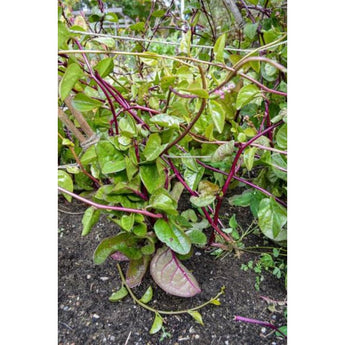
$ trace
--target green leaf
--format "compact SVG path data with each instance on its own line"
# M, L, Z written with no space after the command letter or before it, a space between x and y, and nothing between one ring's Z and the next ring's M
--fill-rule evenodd
M100 107L104 104L103 103L97 100L91 98L82 93L79 93L74 97L72 101L73 107L82 112L84 112L99 108Z
M250 84L243 87L242 87L237 96L236 103L236 109L240 109L241 108L245 105L249 103L256 97L260 95L261 95L259 88L256 85Z
M176 215L178 214L177 209L177 205L176 201L172 198L166 189L162 188L157 188L159 189L154 190L150 198L148 207L151 207L160 210L165 211L167 214Z
M180 43L180 52L186 55L190 55L190 51L191 37L191 30L188 30L187 33L182 32L182 37Z
M186 233L193 244L199 245L202 246L206 245L207 241L207 237L202 231L194 229L190 230L187 230Z
M128 295L128 291L125 286L122 286L118 291L111 293L113 294L109 297L109 301L112 302L117 302L119 301Z
M197 311L188 310L188 314L192 316L196 321L198 323L204 326L204 325L201 314Z
M163 320L160 314L156 312L155 315L155 317L153 323L149 332L150 335L154 334L160 331L162 327L163 323Z
M231 156L234 151L235 146L233 145L235 144L234 140L229 141L229 142L218 147L217 149L213 154L211 160L213 162L219 162L223 161L226 157Z
M128 232L132 230L134 224L134 220L135 216L134 213L129 214L131 215L123 215L120 220L116 219L114 219L115 223L117 223L123 229Z
M105 17L106 22L107 21L114 22L114 23L118 22L118 15L117 17L116 13L110 12L111 13L107 13Z
M82 75L84 75L82 70L77 63L71 63L67 68L63 76L59 85L59 89L60 99L63 101L70 93L70 92L78 80L84 76Z
M183 122L185 122L183 120L177 117L168 115L166 114L159 114L150 118L150 122L162 126L162 127L179 129L179 125Z
M151 286L149 286L143 295L140 299L141 302L145 303L145 304L150 302L152 300L153 294L153 290Z
M191 202L194 206L199 207L204 207L211 204L216 198L216 196L212 195L201 195L199 196L191 196L190 199Z
M238 225L236 218L236 214L233 214L229 221L229 226L234 229L235 229L239 226Z
M96 160L97 156L96 152L95 145L93 145L89 147L82 156L80 160L81 160L82 165L84 165L84 166Z
M273 240L279 241L287 239L283 237L286 235L282 229L287 221L287 211L284 207L279 204L272 198L265 198L261 200L259 205L258 218L258 223L261 230L266 236Z
M154 190L160 187L163 187L165 182L165 176L162 170L158 168L157 164L151 164L149 165L144 165L140 166L139 171L139 173L141 180L146 188L150 194L152 194Z
M222 304L221 303L218 299L213 299L209 302L211 303L218 306Z
M275 166L283 168L286 170L287 170L287 163L285 159L284 160L285 157L278 153L273 153L271 156L272 170L275 175L279 178L285 181L287 181L287 172L281 170L275 167Z
M144 31L145 27L145 23L143 22L138 22L129 26L130 29L135 31L136 33Z
M281 149L286 150L287 148L287 124L284 124L278 131L276 135L276 138L277 144Z
M126 165L125 160L120 160L116 161L111 161L105 162L103 166L102 167L102 173L107 174L114 173L122 171L126 169Z
M73 36L69 31L66 26L63 22L59 21L58 24L58 49L64 48L68 46L67 45L66 43L69 38Z
M244 152L244 163L249 172L252 168L254 163L255 154L257 150L257 148L255 147L248 147Z
M96 209L93 207L89 207L84 213L82 220L83 228L82 232L82 236L85 236L90 233L91 230L94 225L98 222L100 215L100 210Z
M128 257L129 259L136 260L140 259L142 255L139 249L135 248L136 243L136 239L129 233L121 233L116 236L104 239L97 247L94 253L94 263L97 265L101 264L112 254L117 251L119 251Z
M63 170L58 170L58 186L67 190L68 191L73 192L73 181L69 174ZM65 193L63 193L64 197L70 202L72 201L72 197L69 195Z
M106 58L102 60L94 67L95 69L100 75L103 78L110 74L113 70L114 69L114 65L113 58Z
M200 88L182 88L179 90L184 91L185 91L189 93L197 96L201 98L207 99L209 98L209 94L208 94L207 90Z
M215 61L224 63L224 52L226 35L225 33L218 38L215 44L213 49L215 58Z
M98 38L93 38L92 41L94 41L104 45L111 49L114 48L115 48L115 40L113 38L109 37L96 37Z
M243 30L244 34L251 40L256 36L257 30L259 23L250 23L246 24Z
M146 148L142 151L147 161L152 161L156 159L164 149L167 145L161 145L161 139L158 133L154 133L150 135L145 147Z
M219 133L222 133L224 127L225 121L225 112L223 108L217 101L213 100L212 99L209 103L209 106L211 114L212 119L214 124L216 128Z
M162 15L163 17L166 11L163 9L159 9L161 10L157 10L152 13L152 16L158 18L162 17Z
M287 325L285 325L278 328L286 337L287 335ZM281 333L277 332L275 332L275 334L277 337L281 337Z
M154 225L154 230L159 240L164 243L170 248L177 253L182 254L186 254L190 252L191 246L191 242L189 238L183 231L179 229L172 223L168 222L163 219L158 219Z

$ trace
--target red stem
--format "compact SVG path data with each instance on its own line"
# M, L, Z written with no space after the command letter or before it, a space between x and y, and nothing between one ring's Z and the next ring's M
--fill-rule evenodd
M58 187L58 190L73 197L74 198L79 200L96 208L100 209L104 209L118 211L134 213L138 213L148 217L155 218L163 218L163 214L155 214L148 211L137 209L128 208L119 206L111 206L99 204L80 196L61 187Z

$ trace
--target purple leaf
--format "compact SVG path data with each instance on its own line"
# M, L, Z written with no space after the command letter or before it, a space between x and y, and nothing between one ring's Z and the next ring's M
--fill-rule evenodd
M177 258L174 252L167 247L163 247L158 249L151 262L150 269L151 275L158 286L168 293L176 296L185 297L191 297L201 292L201 290L195 278Z
M128 257L123 254L120 252L115 252L115 253L111 255L111 258L117 261L129 261Z
M147 270L150 258L150 256L144 255L141 259L137 260L130 260L126 274L126 282L129 287L132 288L141 284L143 278Z

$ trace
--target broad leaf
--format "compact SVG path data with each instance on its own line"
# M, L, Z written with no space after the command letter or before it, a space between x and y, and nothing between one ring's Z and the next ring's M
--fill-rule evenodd
M276 140L279 147L280 148L284 150L288 149L287 148L287 124L284 124L278 131L276 135Z
M165 182L165 176L163 172L163 169L159 169L157 164L151 164L149 165L144 165L140 166L139 173L141 180L146 188L150 194L152 194L154 190L160 187L163 187Z
M73 98L72 103L75 108L81 112L84 112L99 108L99 107L103 105L103 103L99 101L89 97L86 95L82 93L79 93Z
M177 253L182 254L186 254L190 252L191 246L191 242L188 236L181 230L176 227L175 224L166 221L162 219L158 219L154 225L154 229L157 236L160 241L164 243L173 250Z
M207 241L207 237L202 231L194 229L190 230L187 230L186 233L193 244L197 245L202 246L206 245Z
M113 71L114 67L114 65L113 58L107 58L102 60L94 67L97 72L98 70L98 72L102 78L106 77L108 75Z
M159 114L150 118L150 122L156 124L157 124L160 126L168 128L172 128L179 129L179 125L183 122L183 120L177 117L168 115L166 114Z
M209 103L209 106L211 114L212 119L214 124L216 128L219 133L222 133L224 127L225 121L225 112L223 108L217 101L213 100L212 99Z
M67 97L74 86L79 79L83 77L83 72L79 65L75 63L71 63L67 68L61 80L59 87L59 91L60 97L62 101Z
M129 259L136 260L140 259L142 255L140 249L135 248L136 240L130 233L121 233L116 236L104 239L97 247L94 253L94 263L97 265L101 264L112 254L119 251L129 258Z
M273 240L280 241L286 239L286 231L282 229L287 221L287 211L284 207L279 204L272 198L265 198L261 200L259 205L258 218L258 223L261 230L266 236Z
M173 295L183 297L191 297L201 292L201 290L195 278L187 269L176 257L174 253L167 247L158 249L151 262L150 269L151 275L155 282L166 292Z
M82 219L83 228L82 232L82 236L86 236L91 230L94 225L98 222L100 215L100 210L96 209L93 207L89 207L85 212Z
M212 203L216 198L216 196L212 195L201 195L199 196L191 196L190 199L191 202L194 206L199 207L204 207Z
M147 161L152 161L156 159L164 149L166 145L161 145L161 139L158 133L154 133L149 136L149 139L148 139L144 150L143 153Z
M255 36L257 32L257 30L259 23L250 23L246 24L243 30L244 34L250 39L252 40Z
M63 188L67 190L68 191L73 192L73 181L69 174L63 170L58 170L58 186ZM72 201L72 197L69 195L65 193L63 193L64 197L70 202Z
M223 161L226 157L231 156L234 151L235 146L234 145L234 140L229 141L229 142L218 147L216 151L213 154L211 160L213 162L218 162Z
M220 62L224 62L224 52L225 44L226 34L222 34L217 40L214 46L213 50L215 58L215 61Z
M149 262L149 256L142 256L141 259L135 260L130 260L126 274L126 282L130 288L140 285L145 274L147 270Z
M249 172L252 168L254 163L255 154L257 150L257 148L255 147L248 147L244 152L244 163Z
M242 87L237 96L236 103L236 109L240 109L241 108L245 105L251 102L253 99L261 94L259 89L256 85L250 84L243 87Z
M209 94L208 94L207 90L200 88L182 88L179 90L184 91L185 91L191 94L198 96L198 97L207 99L209 98Z
M177 205L176 201L172 198L166 189L162 188L157 188L152 194L149 201L150 205L149 206L156 209L164 211L168 214L174 215L178 215L177 209Z

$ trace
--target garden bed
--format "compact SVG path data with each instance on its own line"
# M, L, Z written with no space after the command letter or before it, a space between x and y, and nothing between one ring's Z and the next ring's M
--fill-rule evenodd
M74 200L71 204L62 198L59 200L58 237L59 258L58 265L59 278L58 295L58 345L115 344L135 344L140 345L153 344L206 344L211 345L224 344L235 345L286 344L286 340L278 336L269 328L258 325L234 321L234 315L270 322L279 327L287 323L283 314L284 306L267 302L262 296L278 301L286 300L286 290L282 281L269 274L264 273L265 278L261 283L259 292L255 288L255 272L241 270L241 265L258 258L257 254L243 252L239 260L231 254L219 259L198 248L191 259L184 261L185 266L191 270L200 284L202 292L192 298L180 298L167 294L156 285L148 274L140 286L132 290L140 298L150 284L154 290L154 298L149 304L159 309L172 310L187 309L203 303L213 297L225 286L225 294L220 297L221 306L209 305L201 310L204 326L197 323L187 314L164 317L164 327L166 335L162 332L152 335L148 334L154 318L153 313L135 304L129 295L119 302L111 303L108 299L112 292L121 287L121 281L114 261L108 259L103 265L95 266L92 259L94 250L103 238L113 235L118 231L117 225L109 221L103 215L88 236L81 238L82 226L81 220L86 206ZM222 214L236 212L238 223L245 229L251 222L251 213L244 208L237 208L224 205ZM250 234L245 240L246 247L262 243L262 238ZM127 264L122 263L123 270Z

